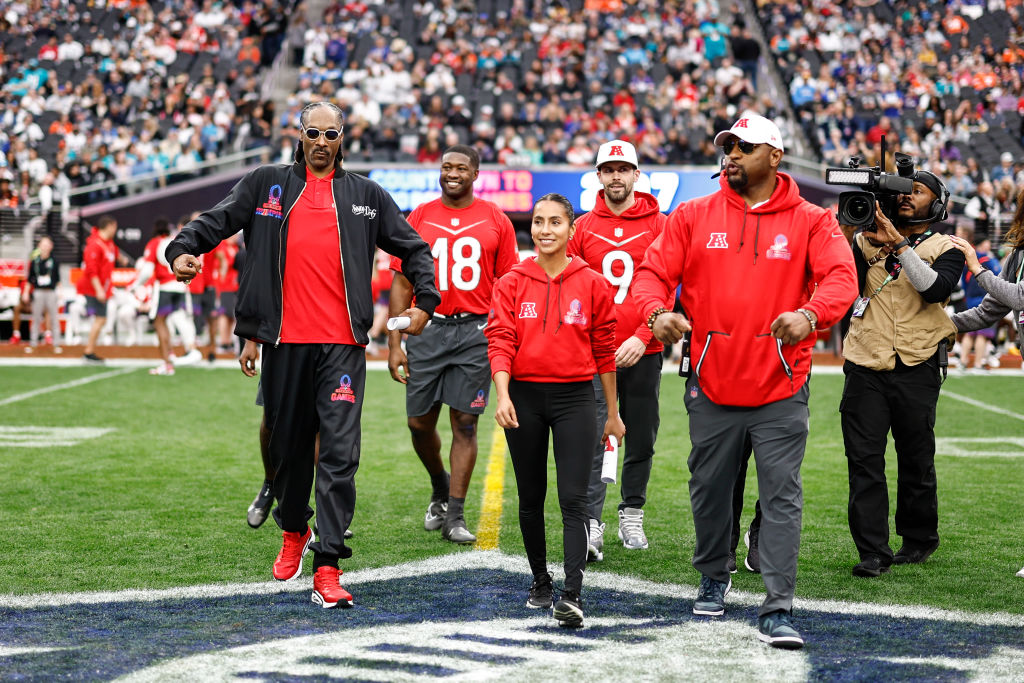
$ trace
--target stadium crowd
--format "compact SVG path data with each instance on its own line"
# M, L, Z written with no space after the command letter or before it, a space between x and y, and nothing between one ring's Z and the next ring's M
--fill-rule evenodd
M1024 118L1024 85L1024 31L1020 3L1003 1L934 3L870 1L843 4L828 0L759 2L759 17L777 67L789 89L790 99L804 131L825 162L837 166L855 154L871 165L877 164L880 136L885 135L889 149L910 154L922 165L950 179L956 213L964 213L967 201L979 196L997 201L987 221L977 227L996 236L1009 224L1018 190L1024 186ZM966 219L977 219L977 211L966 210Z
M263 98L262 82L283 41L289 4L264 0L234 3L211 0L162 2L35 2L0 2L0 174L0 199L5 207L24 205L36 196L44 209L64 203L71 188L113 180L124 181L158 171L173 171L172 180L192 176L201 162L227 152L270 144L274 103ZM109 198L112 190L81 196L82 203ZM139 192L154 185L151 181L126 185L128 192Z

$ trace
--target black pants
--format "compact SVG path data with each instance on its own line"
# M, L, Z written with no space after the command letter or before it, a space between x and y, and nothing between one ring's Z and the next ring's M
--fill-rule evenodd
M337 344L283 344L275 348L268 344L263 347L264 356L261 379L267 427L271 430L270 456L277 473L274 482L274 494L280 502L273 515L284 532L305 532L310 515L309 501L314 475L315 437L320 431L320 452L315 474L318 541L311 546L315 554L314 565L337 564L337 559L351 556L351 550L344 544L344 533L351 523L356 497L354 477L359 462L361 439L360 419L365 387L365 352L361 347Z
M885 473L885 455L888 433L891 429L897 457L898 475L895 526L906 547L915 548L931 546L938 541L937 486L934 459L935 448L934 427L940 380L937 357L914 366L907 366L898 360L893 371L873 371L849 362L843 366L846 377L840 408L842 428L849 473L849 526L860 557L878 555L885 561L891 561L893 553L889 545L888 496Z
M559 383L540 383L512 380L508 391L516 411L519 428L504 430L516 478L519 500L519 520L525 548L532 572L536 576L547 571L544 508L547 486L547 459L549 430L553 438L558 497L563 523L563 546L566 590L580 591L587 556L588 536L587 490L592 457L597 437L594 432L595 398L591 382Z
M625 445L622 464L619 510L626 508L642 508L646 501L646 492L651 472L656 438L660 424L659 397L663 359L661 354L647 354L632 367L616 369L620 416L626 427ZM588 494L590 517L599 521L602 517L607 485L601 482L604 450L599 438L607 418L607 408L599 376L594 376L593 383L597 406L596 416L597 436Z

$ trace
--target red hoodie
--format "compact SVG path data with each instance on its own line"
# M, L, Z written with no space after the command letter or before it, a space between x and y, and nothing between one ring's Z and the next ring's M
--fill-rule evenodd
M653 242L634 280L633 294L644 318L664 302L671 283L682 282L681 301L693 326L691 356L701 387L711 401L722 405L758 406L790 397L803 386L810 371L811 351L817 335L811 334L797 345L784 345L771 335L771 323L782 313L803 307L817 314L819 329L828 329L843 316L858 293L852 252L832 212L801 199L795 180L780 171L775 191L767 202L751 210L722 176L719 192L684 203L673 212L661 236Z
M488 351L492 374L508 370L512 378L525 381L566 383L591 380L594 374L615 371L615 320L612 304L612 291L607 282L578 257L572 258L565 270L553 280L532 258L523 259L495 283L490 319L484 331L489 340Z
M647 345L645 355L661 352L664 346L654 338L636 306L632 292L632 283L637 268L642 262L648 246L662 231L668 219L661 212L656 198L649 193L635 192L635 203L620 216L613 213L606 204L604 190L599 190L594 210L577 219L575 234L568 244L568 254L579 256L602 274L613 287L616 321L616 346L620 345L634 335ZM665 306L671 308L670 300Z

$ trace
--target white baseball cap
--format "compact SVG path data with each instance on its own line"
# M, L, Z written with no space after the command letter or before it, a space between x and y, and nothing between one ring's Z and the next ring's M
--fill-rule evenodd
M744 141L756 144L768 144L780 150L784 150L781 132L776 124L765 117L749 112L744 112L729 130L719 132L715 137L714 144L720 147L729 135L733 135Z
M637 168L639 167L637 154L634 146L630 143L620 139L616 139L605 143L600 146L597 156L596 162L596 166L599 167L604 163L617 161L625 162L631 164Z

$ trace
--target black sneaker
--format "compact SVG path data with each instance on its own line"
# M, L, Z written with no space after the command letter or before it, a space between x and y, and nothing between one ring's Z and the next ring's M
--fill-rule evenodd
M247 521L250 527L254 528L259 528L266 520L269 515L274 499L272 487L272 482L265 480L258 494L249 507L247 513Z
M722 616L725 611L725 597L731 589L731 578L726 582L721 582L702 574L697 596L693 605L693 610L694 615L715 616Z
M935 541L933 545L922 547L908 547L906 543L897 551L893 559L893 564L913 564L922 563L928 559L939 546L939 542Z
M736 554L735 550L730 551L727 561L727 567L730 573L730 574L734 574L738 571L736 559Z
M105 360L94 353L84 353L82 359L89 363L105 363Z
M553 610L553 616L558 621L560 626L570 628L577 628L583 626L583 614L582 601L578 592L571 590L566 590L555 604Z
M793 625L790 612L780 610L760 617L758 621L759 631L758 637L762 641L776 648L787 649L801 649L804 645L803 638Z
M546 609L551 608L553 603L552 592L552 577L548 572L535 577L533 582L529 590L529 595L525 605L529 608L538 609Z
M754 573L761 573L758 544L759 542L759 528L752 527L747 531L744 537L744 542L748 549L744 564L747 569Z
M876 555L869 555L853 567L852 572L854 576L867 578L880 576L881 574L886 573L890 570L890 566L884 562L880 556Z

